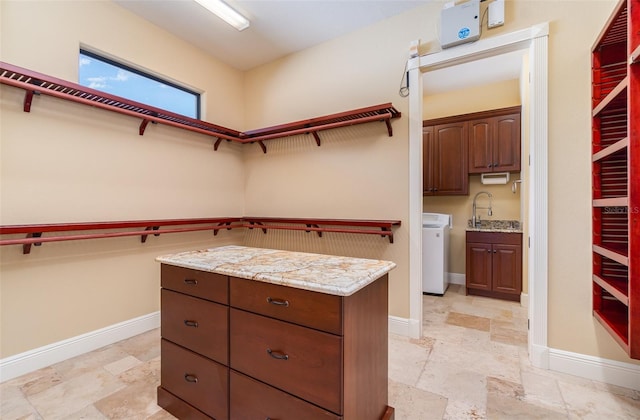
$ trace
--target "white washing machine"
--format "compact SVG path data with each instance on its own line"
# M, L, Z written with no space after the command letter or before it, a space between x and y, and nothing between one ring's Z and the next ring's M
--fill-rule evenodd
M423 253L422 266L422 273L423 293L432 294L443 295L448 287L448 268L449 232L452 227L452 215L448 214L430 213L423 213L422 244Z

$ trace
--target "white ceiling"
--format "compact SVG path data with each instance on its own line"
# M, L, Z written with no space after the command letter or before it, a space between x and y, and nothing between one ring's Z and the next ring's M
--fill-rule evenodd
M193 0L112 0L117 4L209 53L213 56L239 70L247 70L276 59L321 43L390 17L410 10L433 0L229 0L226 2L251 20L250 27L240 32L206 10ZM424 73L424 94L434 94L506 80L519 79L523 52L520 51Z
M297 51L302 50L422 5L433 0L227 0L226 2L240 12L252 22L249 28L239 32L192 0L112 0L117 4L198 47L239 70L247 70Z

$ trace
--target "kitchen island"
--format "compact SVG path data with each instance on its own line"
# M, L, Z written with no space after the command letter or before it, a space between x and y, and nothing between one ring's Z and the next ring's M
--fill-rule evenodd
M158 388L158 404L179 418L252 419L393 419L394 411L388 404L388 272L395 267L395 262L236 246L226 246L158 257L161 267L161 384Z

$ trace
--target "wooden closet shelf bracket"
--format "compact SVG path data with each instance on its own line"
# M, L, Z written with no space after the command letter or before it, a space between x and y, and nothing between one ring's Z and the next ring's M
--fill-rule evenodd
M6 63L0 61L0 83L25 90L24 112L30 112L34 95L42 94L142 119L139 128L139 136L144 134L149 123L166 125L210 136L215 137L214 150L217 151L222 139L240 143L258 143L264 153L268 152L264 141L301 134L312 134L317 145L322 145L318 131L383 120L386 124L388 135L393 136L391 119L400 118L402 114L395 109L391 103L387 103L275 126L242 132L200 120L191 118L103 92Z
M315 232L321 237L323 232L370 234L385 236L393 243L393 234L392 227L400 226L401 222L397 220L360 220L338 219L298 219L276 218L235 218L177 219L130 221L106 222L95 222L60 224L6 225L0 226L0 235L26 234L25 238L0 239L0 246L13 245L23 245L23 254L30 254L32 245L39 246L43 243L78 240L136 236L140 236L141 243L145 243L150 235L158 236L162 234L173 233L180 233L211 230L215 237L220 230L229 230L237 228L260 229L266 234L269 229L294 230L303 230L308 233ZM62 232L78 232L80 231L93 231L89 233L76 233L65 235L58 235L43 237L43 233ZM115 230L117 229L134 229L117 232L94 232L104 230ZM373 230L368 228L378 228L382 230ZM303 226L290 226L297 224ZM322 225L335 227L322 227ZM334 226L347 226L347 228ZM362 229L352 229L357 227Z

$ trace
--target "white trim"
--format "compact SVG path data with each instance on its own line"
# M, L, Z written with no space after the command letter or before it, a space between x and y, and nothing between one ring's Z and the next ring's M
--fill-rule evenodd
M420 329L422 325L412 320L407 318L403 318L394 316L389 316L388 328L388 332L393 334L405 336L413 338L419 338L421 335Z
M529 312L530 326L528 341L530 349L534 346L547 347L548 321L548 36L533 39L529 48L530 90L530 98L529 109L530 121L529 152L530 158L529 207L529 222L528 229L530 242L528 271L530 302ZM548 364L544 363L534 366L542 368L548 368Z
M449 284L464 285L462 286L466 285L466 274L454 273L449 272L448 274L448 278Z
M578 376L592 380L606 383L637 390L640 390L640 365L637 365L576 353L555 349L548 349L549 368L554 371Z
M422 93L417 96L414 92L423 92L422 76L416 66L419 61L419 57L409 60L408 67L416 67L409 74L408 80L411 87L409 98L409 197L408 233L409 237L409 274L410 278L409 291L409 313L412 326L409 330L411 338L420 338L422 334L422 249L423 174L422 169L423 144L422 133Z
M529 307L529 295L525 293L521 293L520 298L520 303L522 307L527 308Z
M404 318L393 316L388 316L388 333L393 334L404 336L410 336L409 331L409 318Z
M529 280L530 308L529 354L533 365L542 368L548 368L547 344L548 232L548 198L547 194L548 164L547 144L548 140L548 46L549 24L545 22L522 30L480 40L476 42L409 60L408 69L411 88L409 98L409 128L410 132L409 163L410 191L409 204L409 222L420 219L422 209L415 206L415 201L422 198L421 191L415 187L421 183L422 171L421 160L416 158L422 131L422 73L516 50L528 49L530 70L530 105L529 109L531 170L529 186L530 208L528 221L531 241L531 249L529 255ZM422 326L422 300L417 298L421 293L421 236L420 227L409 225L410 286L409 290L410 320Z
M0 360L0 383L68 359L151 330L160 326L160 312L158 311L122 322L97 330L8 357Z

